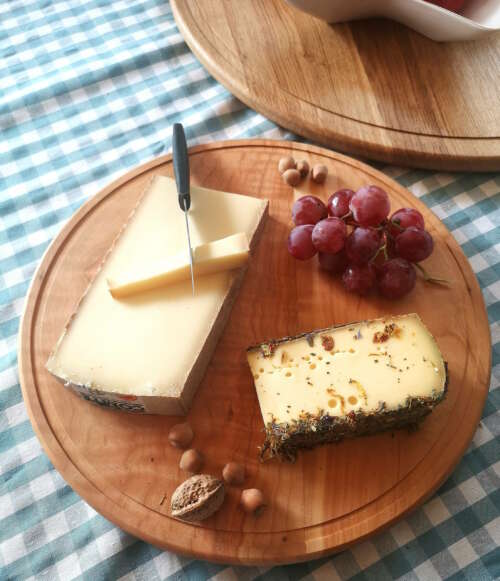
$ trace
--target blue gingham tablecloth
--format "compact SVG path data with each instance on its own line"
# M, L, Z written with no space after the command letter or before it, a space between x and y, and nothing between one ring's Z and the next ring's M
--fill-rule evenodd
M4 0L0 4L0 530L0 579L98 580L123 579L294 579L415 580L456 579L487 580L500 578L500 449L499 445L500 371L500 174L450 174L382 166L382 170L408 188L441 218L464 250L479 280L487 306L493 341L493 369L490 391L479 428L459 467L431 500L386 532L337 555L303 564L270 568L222 566L187 558L155 548L125 533L95 512L67 485L49 461L34 434L21 397L17 368L16 342L20 316L29 283L44 250L73 212L100 188L129 169L169 150L172 122L183 121L190 143L258 136L278 138L292 137L236 100L205 71L182 40L167 0Z

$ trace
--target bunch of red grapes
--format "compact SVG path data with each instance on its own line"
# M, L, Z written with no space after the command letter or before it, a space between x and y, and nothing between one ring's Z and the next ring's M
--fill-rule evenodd
M412 290L416 282L415 265L430 256L433 250L433 239L424 227L424 219L421 213L412 208L400 208L389 217L390 203L387 193L379 187L370 184L355 192L349 189L341 189L330 196L326 205L317 197L309 195L299 198L292 206L292 218L295 224L288 238L288 250L293 257L300 260L307 260L318 254L320 266L331 273L341 275L344 286L350 292L365 295L376 289L385 297L391 299L401 298Z

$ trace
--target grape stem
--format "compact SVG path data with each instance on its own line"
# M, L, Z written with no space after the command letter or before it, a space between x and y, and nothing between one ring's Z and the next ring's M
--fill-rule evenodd
M388 229L389 222L388 220L384 220L379 226L374 227L374 229L380 231L389 233L388 232L387 227ZM403 230L403 228L399 228L402 230Z
M402 232L406 229L401 226L399 219L395 219L397 220L392 220L391 219L390 224L395 227Z
M453 283L447 279L439 278L431 276L425 269L425 268L418 263L414 263L414 265L421 273L425 281L431 283L435 284L439 284L447 286L449 286Z
M384 254L384 257L386 261L388 260L387 245L387 244L385 241L379 248L376 253L371 260L371 262L374 262L381 252Z

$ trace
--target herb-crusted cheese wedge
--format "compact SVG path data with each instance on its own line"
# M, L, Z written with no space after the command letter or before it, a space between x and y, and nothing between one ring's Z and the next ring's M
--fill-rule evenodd
M324 443L385 430L415 425L445 398L447 387L447 367L435 341L416 313L327 328L298 336L269 341L248 349L247 357L253 376L266 429L266 439L262 452L263 457L279 456L293 461L298 448L310 448Z

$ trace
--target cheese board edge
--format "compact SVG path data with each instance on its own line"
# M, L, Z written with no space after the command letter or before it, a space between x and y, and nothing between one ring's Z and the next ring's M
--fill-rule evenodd
M226 63L226 68L214 57L190 27L187 16L189 6L172 0L171 5L176 24L188 46L212 76L247 106L293 132L328 147L338 148L347 154L360 156L384 163L407 165L418 168L442 171L458 171L489 172L500 170L500 138L452 137L414 133L389 127L377 126L320 108L287 92L279 86L274 87L278 94L275 98L287 104L286 111L303 110L299 116L281 112L254 94L246 81L246 72L239 76L238 71L218 52L218 57ZM419 141L419 148L408 149L408 135L414 135ZM197 34L216 50L200 28ZM364 134L363 140L354 136ZM317 118L317 122L308 121ZM456 153L461 148L463 153ZM338 130L340 124L344 129ZM441 150L445 144L446 151Z

